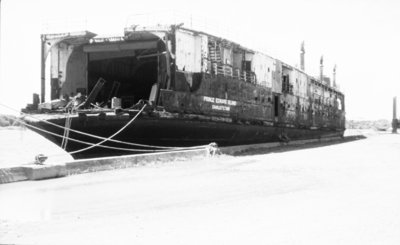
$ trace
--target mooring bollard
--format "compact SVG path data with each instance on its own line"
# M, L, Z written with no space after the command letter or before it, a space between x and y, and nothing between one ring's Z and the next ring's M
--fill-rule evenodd
M220 154L220 149L218 148L218 144L214 142L212 143L211 143L207 146L208 154L206 155L210 156L214 156L218 154Z
M44 162L49 158L43 154L39 154L35 156L35 160L34 164L40 165L44 165Z

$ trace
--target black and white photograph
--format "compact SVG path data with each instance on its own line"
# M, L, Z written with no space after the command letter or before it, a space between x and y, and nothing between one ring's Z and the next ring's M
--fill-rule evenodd
M194 244L204 245L239 244L314 245L400 244L400 120L400 0L353 0L211 1L69 0L0 0L0 244Z

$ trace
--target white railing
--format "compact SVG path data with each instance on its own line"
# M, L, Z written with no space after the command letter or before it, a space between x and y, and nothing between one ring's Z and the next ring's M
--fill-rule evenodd
M225 64L214 62L212 62L212 71L214 75L222 75L222 76L234 78L240 80L251 83L256 83L256 79L254 73L252 72L240 71L240 69L238 68L232 68L232 66Z

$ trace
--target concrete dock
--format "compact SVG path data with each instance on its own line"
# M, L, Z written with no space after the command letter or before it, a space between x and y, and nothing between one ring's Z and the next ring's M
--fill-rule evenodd
M222 156L200 160L170 162L109 171L104 171L42 181L31 181L0 185L0 243L11 244L168 244L400 244L400 191L400 136L391 134L375 134L361 140L315 146L298 146L282 151L264 151L259 149L255 154L243 154L239 156Z
M343 137L329 137L316 139L300 140L285 142L278 142L231 146L225 147L219 147L215 144L211 143L210 145L194 149L185 149L177 151L151 153L106 157L73 160L71 156L55 145L41 137L37 139L38 143L27 144L25 139L22 144L18 144L17 149L27 151L22 156L15 154L11 158L9 155L10 162L5 161L4 165L0 160L0 184L31 180L40 180L63 177L72 175L79 174L124 168L129 168L144 165L161 164L165 162L190 161L201 159L203 160L216 155L232 155L251 154L252 152L280 150L289 149L292 147L306 146L310 147L328 144L337 144L360 139L365 137L362 135L354 135ZM39 152L47 159L39 165L34 159ZM27 163L18 165L18 161ZM3 156L3 161L8 158L6 153L6 157ZM29 135L33 132L27 131L26 133ZM31 161L25 159L31 156ZM30 136L31 141L36 137ZM51 154L42 154L44 152L47 152ZM2 167L5 165L12 167ZM40 144L41 148L36 147ZM12 151L8 150L10 155Z

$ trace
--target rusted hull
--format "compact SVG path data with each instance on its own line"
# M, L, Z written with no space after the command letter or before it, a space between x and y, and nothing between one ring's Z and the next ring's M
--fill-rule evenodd
M96 38L96 34L88 32L51 34L42 36L42 75L46 66L46 55L51 53L50 62L50 101L41 104L33 103L27 113L50 112L38 116L62 126L66 125L65 110L73 112L71 128L107 138L124 127L140 108L144 109L137 120L114 138L118 140L158 146L197 146L214 142L222 146L306 139L342 135L345 127L345 105L344 96L322 73L323 64L321 59L321 77L316 78L279 60L236 43L204 32L189 29L181 26L182 25L125 28L123 36L116 37ZM97 147L73 156L84 157L100 153L111 155L133 153L129 151L113 151ZM65 130L44 124L44 122L30 122L58 135L63 135ZM66 150L70 152L88 147L69 138ZM69 137L82 141L96 143L102 141L70 132ZM60 146L63 137L45 135ZM127 145L106 142L105 145L115 147L130 147ZM42 103L44 98L45 77L42 76ZM112 101L119 101L116 106ZM142 107L144 103L149 107Z
M121 141L151 145L160 146L169 146L180 147L204 145L214 142L221 146L274 142L288 140L309 139L322 137L339 136L343 136L343 131L339 131L331 129L319 129L295 128L279 126L253 125L224 122L207 121L173 118L163 118L141 117L112 139ZM130 119L128 116L124 117L112 116L102 120L97 117L88 117L83 121L77 117L72 119L71 128L80 131L104 137L109 137L122 128ZM140 150L135 152L131 151L107 149L98 147L72 155L76 158L84 158L96 156L106 156L128 154L145 153L139 149L149 150L154 148L135 147L123 144L111 142L106 142L102 145L124 148L134 148ZM63 135L64 130L42 122L31 122L31 124L59 135ZM93 143L97 143L103 140L82 135L71 131L69 135L70 138ZM66 149L67 153L88 147L88 145L69 140ZM56 144L61 145L62 138L54 136L35 130ZM50 121L64 127L65 119L54 119Z

